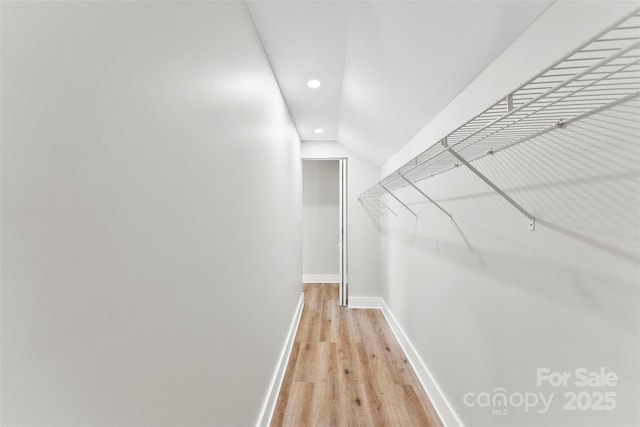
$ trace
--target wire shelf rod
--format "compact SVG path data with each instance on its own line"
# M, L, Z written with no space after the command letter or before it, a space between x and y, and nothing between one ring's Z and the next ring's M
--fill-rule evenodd
M550 104L544 107L543 108L543 109L548 107L549 106L557 103L571 96L571 92L563 97L558 99L554 101ZM495 131L495 132L499 132L507 127L513 125L511 124L507 124L502 128ZM605 78L610 75L608 74L601 77L600 76L600 80ZM638 42L633 45L635 46L640 46L640 42ZM618 53L618 55L625 51L627 49L623 49L622 51ZM572 79L573 81L579 77L577 76ZM523 119L519 119L518 121L523 120L525 119L523 117ZM455 144L458 145L461 141L460 141ZM595 83L591 83L588 85L592 85ZM535 112L530 113L534 115ZM532 101L531 103L535 102L536 101ZM461 148L464 149L464 148L465 147ZM594 67L589 67L592 68ZM537 98L540 99L542 98Z
M616 107L618 113L628 114L632 117L624 119L633 124L637 123L637 107L624 105L622 104L635 100L640 100L640 92L622 98L593 110L567 120L567 125L591 116L596 113L601 113L614 118L617 120L622 119L618 116L612 116L605 112L611 108ZM535 133L514 141L513 142L487 151L471 159L476 160L486 156L495 154L503 150L514 146L540 136L550 131L557 129L555 126L550 126L540 130ZM428 174L424 177L432 177L451 170L460 165L453 165L442 170ZM635 108L635 111L625 111L626 108ZM417 170L412 174L417 175L421 172ZM372 187L368 192L374 189ZM593 118L591 120L599 120ZM396 181L395 179L389 182ZM409 174L408 172L405 176Z
M517 112L543 98L546 94L550 93L554 89L550 89L527 103L505 114L500 118L485 125L459 141L457 141L451 145L451 149L455 147L473 136ZM576 80L590 71L614 58L618 57L632 48L630 46L618 52L614 55L604 59L595 64L588 69L576 75L567 81L566 84ZM424 163L427 162L447 150L442 150L431 157L416 164L414 168L419 166ZM640 43L635 43L633 47L640 45Z
M487 156L488 155L493 155L501 151L545 134L558 128L554 126L550 126L540 130L519 140L514 141L510 144L499 147L473 158L474 161ZM610 108L616 107L620 104L633 100L635 98L640 99L640 93L637 93L603 106L596 110L590 111L579 116L577 116L569 120L567 124L569 124L583 119L597 113L602 113ZM636 112L630 112L627 114L632 114L636 119L627 119L630 123L637 124L637 110ZM435 176L455 168L457 166L453 166L428 176ZM597 120L599 119L591 118L591 120ZM615 116L616 120L620 117Z

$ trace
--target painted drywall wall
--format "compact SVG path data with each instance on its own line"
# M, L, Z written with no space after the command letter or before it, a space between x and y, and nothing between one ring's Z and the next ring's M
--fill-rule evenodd
M302 216L303 232L303 277L315 277L324 276L338 278L339 270L339 160L303 160L303 211Z
M380 245L379 232L375 223L370 220L367 210L359 203L358 196L369 186L378 179L380 171L378 166L359 156L336 141L304 141L301 145L301 155L303 159L348 158L348 264L349 296L380 296L380 278L379 274L380 256Z
M640 215L640 136L637 101L574 124L473 163L538 218L536 232L527 231L527 219L463 167L420 182L419 187L454 215L455 224L410 187L396 194L418 214L416 218L386 195L385 201L399 211L398 218L384 211L382 226L382 295L413 343L456 413L466 426L640 425L639 331ZM501 97L496 88L514 87L513 74L531 76L546 65L536 59L545 51L560 52L553 60L593 35L637 5L609 2L556 2L495 62L476 81L383 168L387 173L462 123L459 114L466 103L481 109L475 100ZM576 369L613 372L619 378L612 387L577 386ZM605 397L603 392L614 393L615 410L565 410L572 393L581 394L582 404ZM537 385L538 369L570 373L566 386L550 387L547 382ZM492 399L503 392L514 400L503 407L493 405ZM531 400L530 409L518 404L520 396ZM546 411L539 394L552 401ZM512 66L514 58L519 58L518 68ZM565 36L574 41L565 46Z
M246 426L255 424L300 295L301 259L301 173L299 140L243 2L2 2L2 266L2 425L61 426Z

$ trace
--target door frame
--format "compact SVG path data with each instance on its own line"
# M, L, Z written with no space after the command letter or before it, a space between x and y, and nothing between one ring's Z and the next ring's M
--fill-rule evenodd
M349 289L348 270L348 199L348 157L303 157L300 161L338 161L339 169L339 217L338 242L339 252L338 256L339 260L339 275L340 279L339 288L339 302L340 306L348 306Z

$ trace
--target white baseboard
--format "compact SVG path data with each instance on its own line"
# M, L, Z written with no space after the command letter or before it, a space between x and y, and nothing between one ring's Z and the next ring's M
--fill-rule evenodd
M303 283L323 283L321 284L330 283L340 283L340 274L303 274Z
M447 427L463 427L463 424L453 409L449 401L444 395L425 364L413 345L385 302L383 298L379 297L349 297L349 308L373 308L380 309L418 378L423 388L430 399L443 424Z
M361 308L359 309L367 308L371 308L382 309L383 300L379 297L371 297L353 296L349 296L348 301L348 306L351 308Z
M255 427L266 427L270 425L286 370L290 356L303 309L304 305L304 296L301 295L289 329L285 343L280 355L278 362L269 387L269 390L262 407Z

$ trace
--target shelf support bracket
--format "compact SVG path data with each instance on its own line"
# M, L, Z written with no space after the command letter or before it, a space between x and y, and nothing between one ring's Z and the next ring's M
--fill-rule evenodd
M530 231L535 231L535 217L532 215L496 185L454 150L448 146L447 138L444 138L441 143L448 151L452 155L488 185L508 202L517 209L529 219L529 225L528 227Z
M390 211L393 215L398 216L398 213L395 212L378 197L376 198L371 198L374 200L378 203L378 208L384 208Z
M511 93L506 97L507 107L507 112L509 113L514 109L513 98L513 93Z
M453 218L451 214L443 208L435 201L431 198L419 188L412 182L399 172L400 177L418 192L433 204L445 214L449 217L451 223L453 222Z
M417 217L417 214L403 202L389 190L383 185L381 183L382 188L410 212L415 216Z

